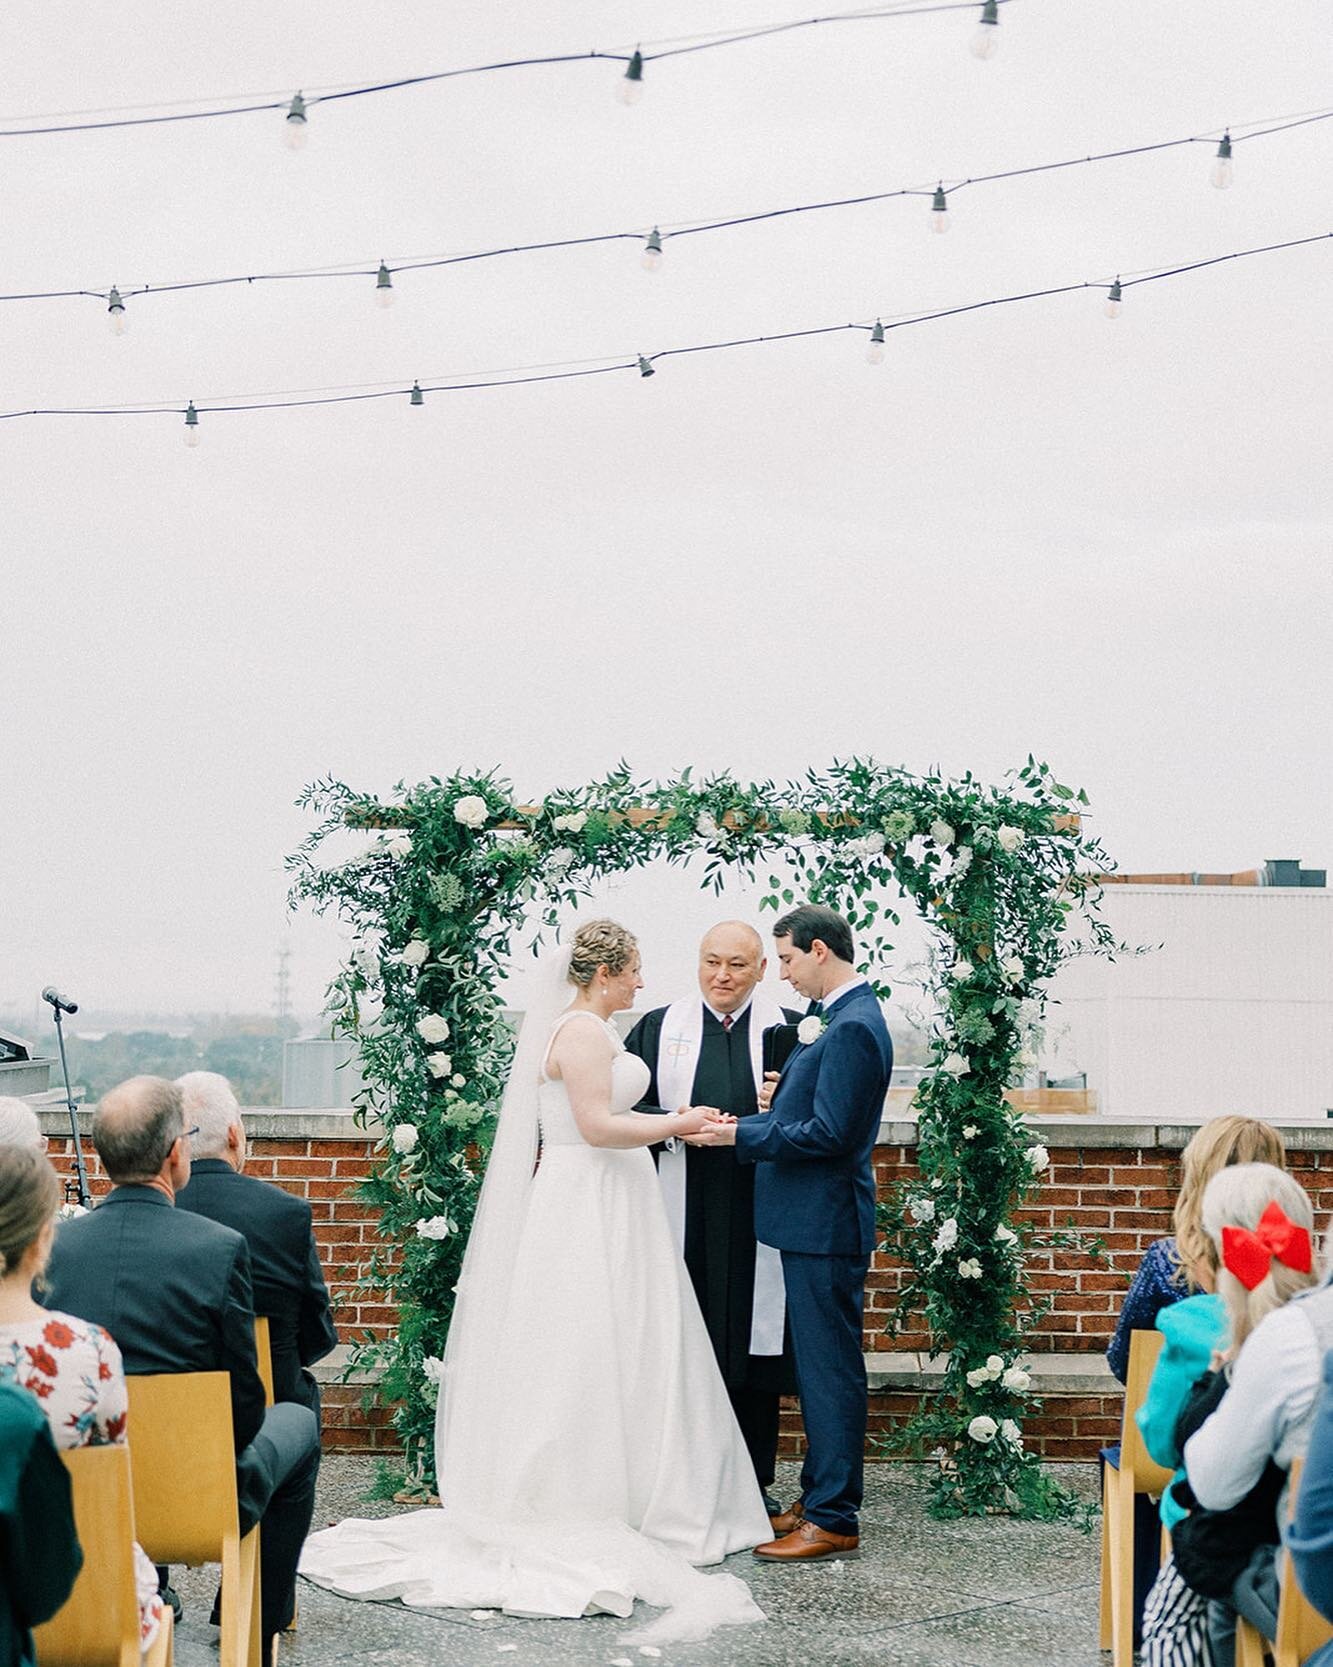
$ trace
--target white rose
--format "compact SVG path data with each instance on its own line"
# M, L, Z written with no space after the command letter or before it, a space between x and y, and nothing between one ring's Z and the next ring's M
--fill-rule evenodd
M561 814L555 817L552 824L554 830L571 832L576 834L582 832L587 822L587 811L582 811Z
M981 1279L983 1271L981 1265L974 1257L958 1262L958 1273L961 1278L970 1279Z
M441 1214L416 1222L417 1236L438 1241L448 1238L455 1232L455 1225L447 1214Z
M850 849L858 856L868 858L882 854L886 845L885 836L879 832L873 832L849 842Z
M548 860L549 869L553 875L560 876L568 872L576 860L576 854L573 850L563 846L553 851Z
M427 1356L423 1358L422 1365L423 1374L428 1382L438 1386L443 1383L444 1371L444 1363L442 1358Z
M427 1056L426 1063L432 1075L437 1079L441 1079L450 1075L452 1071L452 1061L450 1056L443 1052L436 1052Z
M394 1150L401 1155L409 1154L417 1147L419 1139L419 1130L414 1124L408 1123L398 1124L393 1130L391 1138Z
M1011 1366L1003 1374L1001 1381L1002 1385L1005 1389L1015 1393L1020 1393L1025 1391L1030 1387L1031 1381L1030 1375L1024 1370L1016 1366Z
M797 1027L797 1036L800 1043L807 1046L812 1044L819 1039L825 1027L823 1019L816 1015L809 1015L801 1020Z
M719 832L719 825L711 813L705 811L699 814L695 824L697 833L706 838L714 838Z
M990 1373L983 1367L967 1372L966 1380L969 1387L978 1388L990 1381Z
M471 829L478 829L485 825L489 814L488 807L485 799L479 795L468 795L458 799L453 808L454 818L462 825Z
M980 1132L979 1125L971 1124L964 1127L962 1134L964 1141L972 1141Z
M994 1238L996 1242L1006 1246L1018 1243L1018 1236L1002 1222L995 1229Z
M1034 1173L1041 1173L1049 1166L1050 1156L1047 1148L1043 1145L1037 1144L1030 1148L1027 1155L1030 1166Z
M1015 1066L1020 1070L1025 1071L1032 1068L1037 1062L1037 1055L1030 1049L1025 1047L1019 1050L1014 1057Z
M390 856L396 858L402 858L410 855L412 848L412 839L407 833L398 833L388 839L385 846L386 853Z
M961 877L966 873L972 862L974 853L972 845L962 845L957 851L951 876L956 879Z
M466 1078L462 1073L456 1072L450 1078L451 1085L455 1088L463 1088L466 1084Z
M403 964L410 967L420 967L429 959L430 949L428 942L415 937L401 950L400 959Z
M933 1246L936 1251L941 1253L953 1248L957 1244L958 1232L958 1224L956 1218L948 1218L940 1227L933 1239Z
M1023 830L1011 825L1003 825L996 830L996 840L1006 853L1013 853L1023 844L1026 836Z
M354 951L352 957L352 965L363 980L369 984L378 978L380 970L378 952L367 946L361 946Z
M952 1052L945 1058L940 1067L941 1072L958 1078L971 1072L970 1062L965 1056L957 1052Z
M998 1432L998 1426L995 1420L987 1415L979 1415L971 1420L967 1430L968 1436L974 1441L982 1445L989 1444L995 1437Z
M931 823L929 831L930 837L935 843L944 846L952 846L956 837L954 828L942 819L937 818Z
M1013 1419L1004 1419L999 1426L999 1432L1005 1441L1016 1447L1021 1447L1022 1443L1021 1429Z
M427 1014L418 1020L416 1027L418 1034L425 1043L432 1044L442 1043L448 1039L450 1032L448 1021L442 1016L437 1014Z
M973 964L965 959L960 959L952 966L953 977L956 982L966 982L973 976L975 969Z
M992 1378L998 1377L1004 1369L1004 1362L1002 1357L997 1354L993 1354L988 1357L986 1364L988 1372Z
M1019 956L1011 956L1002 961L1001 970L1007 981L1013 984L1021 983L1027 974L1025 964Z
M918 1197L909 1201L908 1208L909 1212L915 1221L919 1223L928 1223L934 1219L936 1212L935 1201L928 1197Z

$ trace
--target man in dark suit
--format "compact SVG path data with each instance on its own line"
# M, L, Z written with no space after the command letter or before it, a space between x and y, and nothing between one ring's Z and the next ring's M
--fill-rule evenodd
M263 1388L256 1369L249 1253L244 1238L232 1229L173 1206L189 1177L190 1147L178 1088L162 1078L136 1077L110 1091L97 1106L92 1140L114 1188L93 1212L61 1224L46 1274L50 1304L104 1327L119 1344L127 1373L138 1375L221 1370L229 1372L242 1532L261 1519L261 1628L265 1661L271 1657L272 1638L291 1620L297 1563L313 1510L319 1439L317 1421L308 1408L287 1404L265 1410Z
M816 1004L797 1031L800 1042L784 1069L767 1115L708 1125L694 1140L701 1144L735 1145L738 1161L756 1163L755 1214L757 1238L780 1249L807 1451L801 1479L802 1497L772 1521L776 1539L755 1549L755 1556L784 1563L842 1556L858 1549L867 1405L862 1338L865 1277L875 1242L875 1186L871 1157L891 1076L892 1045L874 990L855 970L853 934L844 918L822 905L802 905L774 924L775 947L785 980Z
M214 1072L192 1072L178 1079L186 1122L199 1131L192 1137L190 1181L176 1198L177 1206L234 1229L243 1236L249 1249L255 1313L269 1318L275 1401L301 1404L320 1416L319 1388L307 1368L330 1353L339 1340L330 1316L329 1297L315 1244L310 1205L273 1184L242 1173L247 1153L246 1133L238 1104L227 1080Z

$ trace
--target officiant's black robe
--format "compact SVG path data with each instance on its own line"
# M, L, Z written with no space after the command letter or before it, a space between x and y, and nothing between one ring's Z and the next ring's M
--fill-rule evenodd
M771 1438L776 1443L777 1397L796 1392L789 1342L781 1356L754 1356L749 1353L756 1253L753 1207L756 1166L738 1164L732 1147L687 1148L684 1257L726 1386L764 1486L772 1479L765 1455ZM728 1033L704 1004L700 1048L690 1098L692 1104L714 1106L741 1119L758 1113L748 1034L753 1008L747 1008ZM657 1071L663 1024L668 1008L647 1012L626 1038L626 1048L646 1062L652 1076L639 1110L649 1112L675 1110L661 1105ZM784 1012L789 1023L797 1023L801 1014Z

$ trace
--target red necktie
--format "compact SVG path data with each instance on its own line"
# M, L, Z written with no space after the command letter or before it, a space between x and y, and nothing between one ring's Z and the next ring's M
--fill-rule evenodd
M729 1032L732 1027L734 1020L732 1015L729 1013L724 1015L721 1022L724 1032Z

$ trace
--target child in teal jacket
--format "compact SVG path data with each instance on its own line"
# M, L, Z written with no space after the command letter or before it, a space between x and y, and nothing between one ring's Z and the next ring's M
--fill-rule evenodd
M1143 1404L1136 1413L1136 1420L1151 1458L1158 1464L1175 1471L1173 1482L1184 1475L1181 1453L1175 1444L1175 1425L1189 1391L1199 1376L1210 1366L1214 1350L1223 1346L1227 1330L1225 1301L1216 1294L1197 1294L1161 1310L1155 1324L1165 1339ZM1160 1502L1161 1519L1169 1532L1185 1513L1167 1488Z

